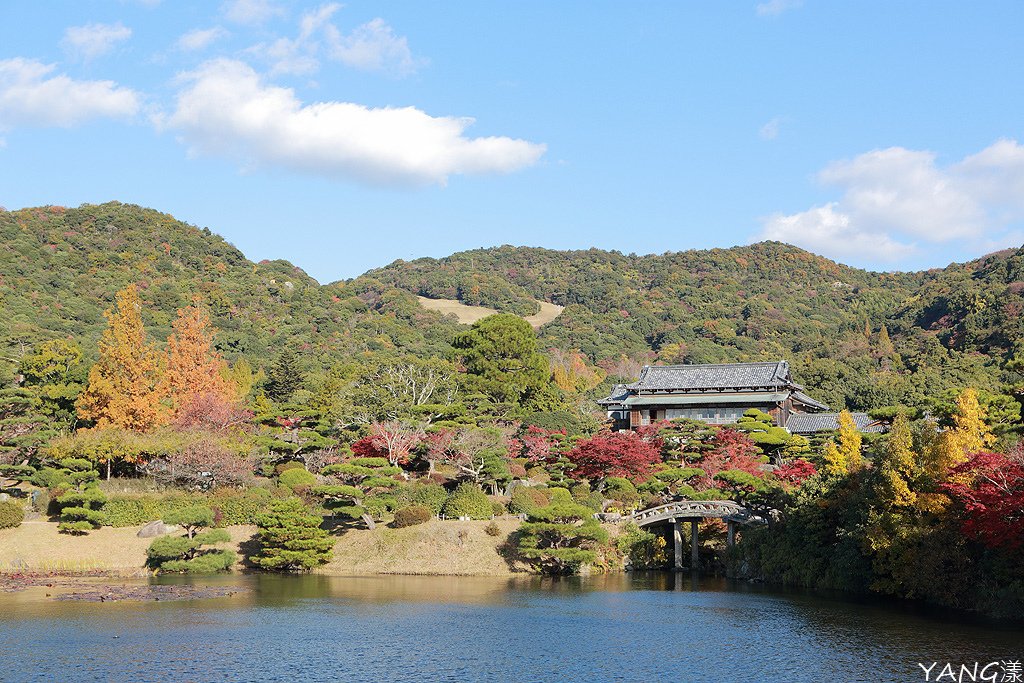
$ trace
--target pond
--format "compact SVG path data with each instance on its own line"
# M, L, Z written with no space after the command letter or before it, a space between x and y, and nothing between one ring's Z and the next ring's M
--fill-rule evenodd
M720 579L653 573L564 579L383 576L363 577L237 575L191 580L199 584L244 589L228 597L172 602L60 602L44 596L42 588L0 595L0 681L376 681L786 681L934 681L943 666L1024 660L1024 629L970 621L907 606L774 590ZM937 664L928 680L918 663ZM999 664L986 674L1012 670L1013 664ZM177 576L160 582L190 582Z

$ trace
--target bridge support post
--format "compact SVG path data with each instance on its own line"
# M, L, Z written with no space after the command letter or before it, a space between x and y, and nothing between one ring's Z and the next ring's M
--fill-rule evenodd
M674 519L672 522L673 548L674 554L674 568L677 570L683 570L683 545L682 524L679 519Z
M735 522L732 520L728 520L727 525L727 547L733 547L735 544Z
M695 571L699 569L699 551L698 528L698 520L694 519L691 522L691 571Z

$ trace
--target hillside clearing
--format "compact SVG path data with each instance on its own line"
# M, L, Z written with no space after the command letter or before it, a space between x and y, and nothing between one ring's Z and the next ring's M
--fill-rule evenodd
M446 299L434 299L416 296L420 303L425 309L437 311L443 314L454 314L461 324L471 324L485 317L499 313L495 310L487 307L466 305L456 300ZM562 312L563 307L550 303L537 300L540 310L537 314L523 318L534 328L538 328L554 320Z

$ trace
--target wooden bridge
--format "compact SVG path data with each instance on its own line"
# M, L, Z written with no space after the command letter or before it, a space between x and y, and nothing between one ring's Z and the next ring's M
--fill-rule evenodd
M697 569L699 564L698 551L699 546L698 533L698 522L706 518L724 519L727 523L727 546L732 547L735 543L735 524L763 523L762 519L753 514L750 510L732 501L706 501L684 500L638 511L630 515L621 517L620 521L625 522L631 521L641 527L663 525L671 529L671 536L674 553L674 568L683 570L683 557L682 522L689 519L691 526L691 569Z

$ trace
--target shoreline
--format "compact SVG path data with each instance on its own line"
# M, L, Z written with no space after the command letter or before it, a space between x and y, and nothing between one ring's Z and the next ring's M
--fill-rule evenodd
M526 568L503 558L499 549L519 524L519 519L494 519L500 530L499 536L490 536L485 530L492 520L478 521L432 520L423 524L397 529L381 525L373 530L349 530L336 537L333 560L313 570L311 574L329 576L373 576L377 575L510 577L527 574ZM80 537L58 533L56 521L32 520L12 529L0 530L0 576L144 578L155 575L145 566L146 550L153 539L136 537L140 526L114 528L103 527ZM248 573L242 564L243 548L256 534L256 527L248 526L225 527L232 541L223 545L240 556L230 573Z

